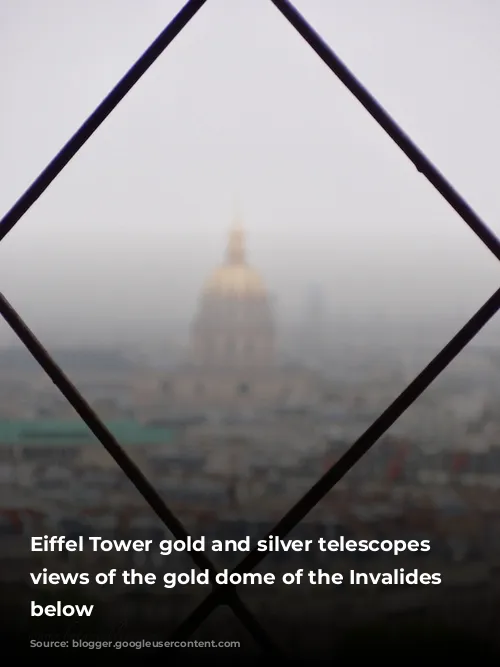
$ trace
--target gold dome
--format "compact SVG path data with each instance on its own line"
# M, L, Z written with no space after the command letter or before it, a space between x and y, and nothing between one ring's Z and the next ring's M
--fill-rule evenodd
M234 294L235 295L258 294L264 294L266 291L264 284L258 273L248 266L244 265L240 266L222 265L215 270L209 278L205 286L205 291L224 295Z
M237 222L230 231L225 263L217 267L206 282L204 291L212 294L245 296L263 295L267 292L265 285L257 271L248 265L246 261L244 232L242 226Z

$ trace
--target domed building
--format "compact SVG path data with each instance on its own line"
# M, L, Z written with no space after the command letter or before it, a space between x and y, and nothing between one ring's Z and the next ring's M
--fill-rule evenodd
M209 276L202 289L196 314L192 325L186 361L162 383L163 394L172 408L183 408L191 411L211 409L234 410L253 408L271 408L313 405L322 394L321 384L315 374L301 367L279 365L276 347L276 334L270 295L261 276L247 261L244 229L239 221L230 230L224 260Z
M264 283L258 272L247 263L243 227L237 223L230 232L225 260L209 277L203 289L198 310L191 334L190 362L196 366L206 368L231 369L266 368L274 362L274 327L269 296Z

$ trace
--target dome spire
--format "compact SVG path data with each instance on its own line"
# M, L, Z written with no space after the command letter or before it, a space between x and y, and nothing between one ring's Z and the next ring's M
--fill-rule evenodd
M223 263L214 271L205 284L204 292L220 296L255 297L253 296L265 297L267 293L265 286L259 274L248 263L246 258L245 237L244 229L241 221L241 217L235 214L230 230Z
M241 265L246 263L245 235L243 225L241 221L241 218L236 211L234 216L233 223L229 233L229 237L226 255L226 260L228 264L237 264Z

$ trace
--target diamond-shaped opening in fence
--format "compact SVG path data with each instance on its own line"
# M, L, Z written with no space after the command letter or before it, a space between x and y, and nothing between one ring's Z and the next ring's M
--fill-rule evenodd
M125 347L141 368L134 374L132 403L140 420L178 426L175 442L161 452L168 478L176 468L167 460L181 451L182 484L166 479L163 489L167 503L175 493L183 521L194 509L197 531L210 531L207 509L215 530L250 513L249 521L269 521L270 512L259 514L263 485L261 466L273 466L267 457L286 455L286 466L293 467L297 452L313 451L310 423L300 415L301 405L287 383L279 384L278 408L267 421L251 406L256 386L244 375L231 385L238 407L239 423L229 423L223 410L204 410L210 424L186 423L186 413L173 411L171 372L181 357L202 281L220 257L236 198L248 232L251 257L279 299L280 348L306 365L318 363L330 382L313 407L329 408L349 379L373 376L372 363L388 373L390 351L408 359L422 353L421 339L434 351L498 284L498 264L426 183L272 7L263 2L228 10L226 4L213 2L197 16L4 242L2 270L9 298L51 351L59 345ZM107 410L123 409L123 402L108 399L95 408L105 419ZM208 382L193 383L193 404L203 403ZM318 308L318 290L309 298L300 297L312 281L324 287ZM323 327L323 341L311 340L311 313L317 314L315 334ZM101 368L98 383L112 384L113 373ZM75 376L75 382L89 400L93 391ZM279 480L273 479L276 510L280 510ZM160 490L160 461L154 459L155 484ZM404 387L404 376L393 377L395 393ZM310 357L311 349L323 348L320 359ZM254 487L243 488L251 469ZM307 387L311 375L299 377ZM416 341L416 323L423 327Z
M494 642L493 623L498 610L496 584L500 571L500 544L498 526L498 509L500 498L500 461L498 405L500 397L499 371L500 355L496 339L497 318L492 320L427 390L282 542L311 540L307 551L293 551L293 546L268 555L253 572L274 574L278 582L285 574L304 570L300 584L284 585L268 590L264 587L241 587L241 598L261 619L282 617L281 627L292 632L295 642L307 646L327 637L338 650L364 638L364 649L379 650L382 636L387 643L398 628L405 641L442 642L454 636L456 641L487 646ZM349 424L337 423L337 432L326 439L324 449L309 457L315 471L302 464L300 477L304 488L310 488L349 448L355 439ZM295 480L282 481L296 492ZM262 536L273 530L271 525L260 530ZM288 498L282 503L290 508L292 500Z

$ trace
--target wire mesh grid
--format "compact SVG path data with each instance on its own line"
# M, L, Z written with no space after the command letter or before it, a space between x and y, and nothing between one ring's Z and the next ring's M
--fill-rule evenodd
M469 343L500 309L500 287L451 340L345 453L285 515L268 534L283 538L298 524L371 448ZM274 5L369 113L493 254L500 260L500 241L460 195L363 86L288 0L270 0ZM189 0L149 47L0 221L0 242L8 234L139 80L208 0ZM188 533L135 463L130 459L117 441L5 297L0 294L0 313L9 326L68 401L175 538L186 541ZM192 635L195 631L219 605L227 604L261 648L274 652L279 651L269 634L242 602L233 584L221 585L215 583L216 568L204 553L190 551L190 556L197 567L210 570L213 590L173 633L172 640L182 640ZM253 550L233 569L232 573L251 572L268 554Z

